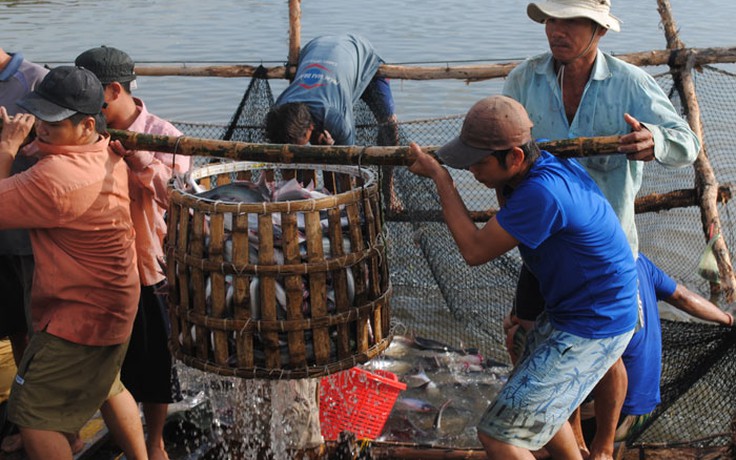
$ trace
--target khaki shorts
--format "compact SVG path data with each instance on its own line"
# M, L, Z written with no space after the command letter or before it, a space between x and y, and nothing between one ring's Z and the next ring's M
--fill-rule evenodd
M120 368L127 349L127 343L110 346L89 346L73 343L45 332L37 332L32 337L28 347L23 356L18 372L12 386L8 407L9 419L20 427L74 434L87 422L107 399L122 392L125 388L120 381Z

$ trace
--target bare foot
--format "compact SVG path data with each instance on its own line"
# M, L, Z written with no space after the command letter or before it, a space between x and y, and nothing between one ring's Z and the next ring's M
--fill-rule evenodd
M9 435L3 438L0 448L3 452L7 453L11 453L19 451L22 449L23 443L21 436L18 432L17 434Z

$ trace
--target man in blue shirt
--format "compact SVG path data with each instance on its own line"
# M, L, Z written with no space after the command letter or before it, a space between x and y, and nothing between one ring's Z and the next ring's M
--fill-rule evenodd
M622 357L628 376L628 386L621 413L620 427L617 433L617 440L623 440L634 424L641 423L656 407L660 402L660 386L662 366L662 338L659 311L657 301L662 300L698 319L709 321L728 326L733 326L733 316L723 311L703 297L689 290L683 285L677 283L644 255L639 253L637 264L639 287L639 293L643 309L644 323L643 327L635 333Z
M361 98L367 103L379 124L379 145L394 145L399 141L393 99L388 81L382 77L376 77L376 73L382 61L370 43L364 38L350 34L336 36L320 36L307 43L301 51L295 78L277 99L266 120L266 133L271 142L280 143L324 145L353 145L355 141L355 126L353 107Z
M34 265L33 255L28 230L2 230L0 234L0 290L4 296L3 305L0 309L0 339L8 335L11 341L16 365L18 364L27 344L27 335L31 330L29 304ZM25 59L21 53L7 53L0 47L0 106L4 106L10 116L26 112L15 103L32 91L48 72L46 68ZM13 174L29 168L36 160L26 155L17 155L12 167Z
M462 255L469 265L483 264L517 247L525 264L538 280L542 294L547 301L545 309L528 337L526 350L517 367L478 424L479 437L489 458L529 458L530 451L546 446L556 458L580 458L580 452L567 419L623 352L631 337L637 321L635 262L615 213L593 180L576 161L559 159L539 149L531 136L532 124L523 107L513 99L503 96L491 96L476 103L466 115L460 136L441 148L437 154L446 165L470 170L478 181L495 190L502 208L481 229L472 221L448 171L415 144L411 145L413 160L410 170L416 174L431 178L437 187L445 220Z
M534 123L533 136L537 138L560 139L621 134L619 151L624 154L583 159L579 161L595 181L614 209L626 234L634 257L638 252L638 240L634 215L634 201L642 183L643 163L654 160L667 167L683 167L693 163L700 149L700 141L676 111L667 97L651 76L642 70L600 51L597 45L608 30L620 31L620 21L610 13L610 0L549 0L542 3L529 3L527 13L532 20L544 24L550 51L527 59L512 71L505 82L503 93L522 103ZM597 399L611 403L610 408L600 404L600 422L604 413L610 414L607 424L609 436L591 445L591 459L609 459L613 452L613 435L624 394L620 389L625 387L625 373L622 363L618 362L596 391L608 392L609 397ZM515 314L521 319L533 321L545 302L527 295L524 302L517 301ZM527 293L534 291L534 280L523 266L517 292Z

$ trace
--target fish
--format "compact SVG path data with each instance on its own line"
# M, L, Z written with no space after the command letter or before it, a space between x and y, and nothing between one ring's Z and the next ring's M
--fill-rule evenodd
M446 401L440 406L436 415L433 422L433 429L437 431L439 431L441 427L442 423L442 416L445 410L453 400L449 399Z
M270 201L270 195L265 192L260 186L249 181L236 181L231 183L215 187L215 188L194 194L199 198L212 201L219 201L235 203L260 203Z
M374 358L366 363L366 367L373 370L383 370L391 372L398 375L403 375L414 371L414 365L407 361L403 360L379 358Z
M421 389L426 388L430 386L436 386L432 381L427 375L423 368L418 372L417 374L405 376L403 380L408 389Z
M414 344L419 348L425 350L442 351L463 354L478 354L478 348L457 348L441 342L432 339L416 336L414 339Z
M260 301L259 291L260 283L259 277L254 277L251 282L249 287L250 293L250 310L252 319L257 320L261 318ZM281 308L283 312L285 312L287 303L286 292L283 287L279 282L275 282L275 294L277 303Z
M458 436L463 433L474 417L473 411L465 409L460 409L454 405L443 408L438 413L433 424L436 433L435 438L438 434L441 437L454 436Z
M422 413L431 412L437 410L434 405L424 400L416 398L401 397L395 402L394 409L401 411L418 412Z
M273 201L291 201L311 199L312 197L308 191L304 189L298 181L294 178L287 181L280 181L277 185L273 195Z

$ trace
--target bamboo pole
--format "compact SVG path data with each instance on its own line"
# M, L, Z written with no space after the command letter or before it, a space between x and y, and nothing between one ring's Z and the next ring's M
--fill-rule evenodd
M383 165L406 166L412 163L409 146L319 146L280 144L265 144L218 140L183 136L179 137L138 133L129 131L109 129L112 139L120 141L127 150L148 150L192 156L206 156L243 161L282 163L337 164L364 165ZM596 137L565 139L539 143L540 147L560 157L567 158L618 154L619 136ZM422 149L434 156L440 146L426 146Z
M681 208L699 205L698 195L695 189L680 189L661 194L654 193L636 198L635 203L635 213L639 214L664 211L676 208ZM402 211L395 211L390 209L387 213L387 220L403 222L423 221L438 222L444 221L442 210L414 210L410 212ZM480 211L469 210L468 214L474 222L487 222L497 213L499 209L489 209ZM719 200L724 203L729 201L732 196L732 190L727 184L719 188Z
M421 80L456 79L472 82L504 77L521 61L512 61L504 63L457 66L414 66L383 64L379 68L378 75L396 79ZM684 66L689 56L695 56L693 64L697 67L704 65L718 63L736 63L736 47L721 48L704 48L646 51L616 55L621 59L636 66L655 66L673 63L677 66ZM139 76L181 76L235 78L253 76L259 65L225 65L191 66L184 63L174 66L137 65L135 71ZM266 79L280 79L287 78L287 69L284 65L267 68ZM295 64L296 60L292 61L293 53L290 47L289 62Z
M301 45L301 0L289 0L289 47L288 62L289 66L296 66L298 61ZM293 71L289 73L293 75Z
M695 61L694 53L690 53L685 65L672 67L673 77L678 91L686 109L688 122L695 133L701 140L702 147L694 164L695 174L695 189L700 195L701 220L706 241L710 238L710 229L713 228L713 234L721 233L721 223L717 207L718 201L718 183L707 155L707 147L704 142L703 129L699 106L691 71ZM714 253L720 274L720 285L711 284L711 292L716 294L719 288L729 303L736 299L736 282L729 252L724 238L719 238L713 246ZM684 50L684 45L679 36L676 24L671 12L670 0L657 0L658 8L665 31L668 49L675 50Z

